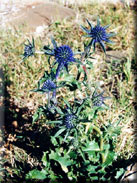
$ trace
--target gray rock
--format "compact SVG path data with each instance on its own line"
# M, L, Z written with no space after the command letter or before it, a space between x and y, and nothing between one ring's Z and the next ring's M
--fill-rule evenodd
M59 20L61 21L70 17L74 17L75 16L75 12L72 9L61 6L55 3L39 3L41 4L31 5L27 6L19 11L14 15L13 14L11 19L9 14L9 21L7 17L7 22L5 23L16 27L18 26L25 25L28 31L35 31L38 26L49 25L54 21Z

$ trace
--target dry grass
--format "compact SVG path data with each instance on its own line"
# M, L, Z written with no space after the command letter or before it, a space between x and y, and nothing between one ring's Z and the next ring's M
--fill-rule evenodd
M134 154L134 136L135 138L134 129L134 113L135 115L134 106L134 79L131 67L135 58L134 42L135 40L134 15L134 11L128 7L124 7L121 5L110 5L104 4L104 6L100 5L89 5L87 6L73 7L77 13L76 17L69 21L57 22L46 29L43 37L36 38L35 42L37 49L42 48L44 44L50 43L50 36L52 33L59 44L67 44L71 46L73 50L82 49L82 44L85 39L82 32L79 27L79 24L86 25L85 17L87 18L95 24L97 16L99 15L102 25L110 24L109 32L110 31L118 33L113 39L116 45L107 45L107 54L113 55L113 57L105 57L98 46L97 53L92 56L96 58L93 62L94 69L90 75L91 83L99 86L112 98L106 102L110 109L99 114L99 117L97 122L100 126L109 122L114 123L120 118L122 119L120 123L122 130L117 146L116 150L123 158L128 158ZM1 65L4 72L6 88L9 95L8 100L10 101L9 105L13 103L16 107L15 109L9 108L15 116L14 119L19 125L20 123L17 116L18 114L17 110L21 110L21 108L26 108L33 113L39 105L45 103L45 98L40 94L30 92L30 90L35 88L38 80L43 74L47 66L46 57L43 55L37 55L26 60L20 65L20 56L23 52L25 39L32 37L20 30L0 30L0 55ZM20 158L20 153L18 147L14 147L14 151L10 152L13 159ZM29 157L22 148L24 161L27 161ZM123 53L125 58L121 58L120 53ZM22 118L25 119L25 114L22 114ZM14 130L14 126L11 121L11 125ZM63 95L62 90L59 96ZM67 94L71 97L71 92ZM119 59L115 57L119 55Z

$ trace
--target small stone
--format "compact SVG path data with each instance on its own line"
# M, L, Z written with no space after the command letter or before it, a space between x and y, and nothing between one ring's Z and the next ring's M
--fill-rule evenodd
M14 127L14 128L18 128L18 122L17 121L13 121L12 124Z

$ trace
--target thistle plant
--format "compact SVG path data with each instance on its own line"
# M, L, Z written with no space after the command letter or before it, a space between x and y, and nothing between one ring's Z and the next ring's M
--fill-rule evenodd
M45 152L43 152L43 156L41 164L41 170L36 167L26 175L26 179L31 180L42 180L46 181L51 180L57 182L79 182L83 180L86 182L117 182L124 173L124 169L114 169L112 165L114 161L116 161L118 156L115 150L116 141L121 129L118 125L120 120L113 125L112 124L104 125L100 128L96 121L99 111L106 109L105 99L109 98L104 96L105 91L99 93L96 86L93 91L91 88L91 84L88 79L88 75L89 71L92 72L93 67L91 59L92 59L91 55L95 51L96 43L99 43L105 53L106 51L105 46L105 42L110 43L112 42L108 39L115 34L105 32L108 26L101 27L99 20L97 20L97 24L94 28L91 23L87 20L90 30L81 25L82 30L87 33L86 37L91 38L90 44L83 43L84 51L79 53L79 58L74 58L75 55L69 45L58 46L54 38L51 37L52 47L45 45L43 48L49 67L40 80L39 80L37 88L30 91L39 92L43 94L48 94L48 99L44 106L39 106L39 107L33 116L33 126L37 121L39 125L45 124L50 126L54 133L51 133L50 139L52 146ZM29 41L29 45L25 45L24 56L26 58L34 54L34 40L32 44ZM72 98L67 99L67 92L65 98L62 98L58 93L62 88L66 88L67 91L73 93ZM77 63L77 69L75 74L68 74L68 70L74 66L70 63ZM111 169L112 174L110 175L106 168ZM77 94L78 90L81 94L80 98ZM91 52L91 48L93 45L93 52ZM52 98L49 94L52 93ZM65 69L67 72L64 72L64 67ZM83 72L84 76L81 76Z

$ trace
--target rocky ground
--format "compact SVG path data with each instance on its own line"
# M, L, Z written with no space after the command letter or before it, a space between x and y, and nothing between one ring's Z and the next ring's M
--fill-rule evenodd
M92 2L94 0L79 0L81 1L75 0L62 0L64 1L57 0L46 0L48 1L40 0L1 0L0 3L0 25L7 28L7 22L9 27L9 25L15 26L22 25L27 25L28 27L27 31L34 31L41 32L43 29L44 25L48 25L52 23L52 21L58 18L62 19L70 17L75 15L74 11L73 10L63 6L64 5L68 6L70 4L75 4ZM123 3L125 2L128 4L132 4L136 2L135 0L116 0L110 1L112 0L107 0L107 1L115 3L119 2ZM62 6L59 6L58 3L60 1L62 5ZM105 0L101 0L102 3Z
M27 31L42 31L44 26L50 25L55 19L61 19L61 20L75 15L74 11L73 10L66 7L61 6L56 3L50 2L52 3L43 3L45 2L41 0L37 0L33 1L29 1L29 3L25 1L21 1L21 3L17 2L19 1L9 2L7 1L1 2L0 7L0 22L2 26L7 28L7 25L10 26L12 25L14 27L22 25L24 25L27 27Z

